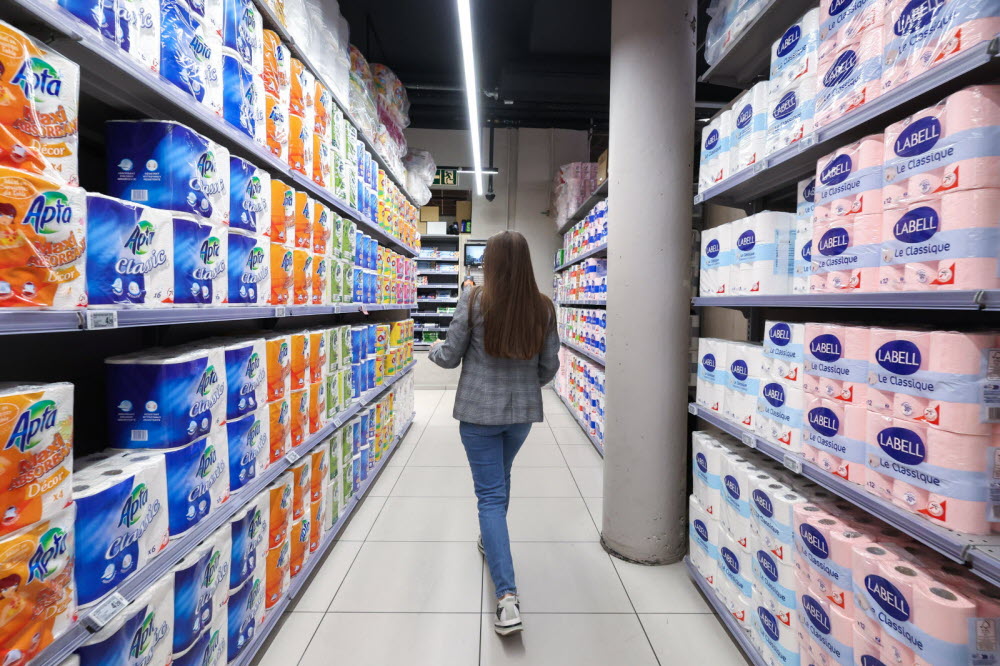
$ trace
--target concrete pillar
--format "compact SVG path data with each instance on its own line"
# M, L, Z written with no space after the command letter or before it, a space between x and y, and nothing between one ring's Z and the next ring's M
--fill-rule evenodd
M687 543L687 411L688 393L692 182L693 178L696 11L694 0L613 0L610 109L610 210L607 357L606 446L602 542L613 555L645 564L664 564L682 559Z

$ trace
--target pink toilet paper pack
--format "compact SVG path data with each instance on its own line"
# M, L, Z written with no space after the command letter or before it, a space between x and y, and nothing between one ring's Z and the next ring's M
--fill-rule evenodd
M805 326L805 339L804 388L806 392L831 400L844 403L866 405L870 335L868 328L808 322Z
M868 292L877 290L877 286L881 252L881 215L874 214L834 219L824 223L816 222L813 230L811 291L817 293Z
M835 518L829 513L814 504L802 504L795 507L796 564L800 569L807 568L811 580L816 574L828 580L830 584L844 590L852 590L851 573L851 548L833 539L833 534L838 531L846 531L848 527L845 523Z
M991 188L950 192L900 208L884 211L882 218L882 252L879 279L880 290L905 290L994 289L1000 287L997 260L1000 232L997 219L1000 208L1000 189Z
M803 442L816 449L816 464L826 471L858 485L865 483L866 445L864 439L866 424L866 408L861 405L849 405L813 396L807 401L806 422Z
M882 70L883 30L866 30L857 38L846 43L838 43L836 49L825 55L821 51L815 110L815 126L819 128L829 124L851 111L879 97L882 91L881 80Z
M821 223L828 222L836 218L882 213L882 165L884 157L883 134L875 134L842 147L818 160L814 220Z
M886 68L882 87L886 90L897 87L984 41L991 40L1000 30L1000 4L987 0L890 0L887 4L885 23L886 40L884 58Z
M807 592L800 594L800 619L809 637L823 654L819 656L821 664L835 663L844 666L854 666L853 651L853 621L836 606L823 599L818 599Z
M885 9L885 0L821 0L820 5L820 31L821 49L826 49L824 55L837 48L837 44L842 44L857 40L866 31L881 29L884 21Z
M890 126L885 130L883 201L884 209L896 208L949 192L1000 186L1000 84L966 88L951 95L941 102Z

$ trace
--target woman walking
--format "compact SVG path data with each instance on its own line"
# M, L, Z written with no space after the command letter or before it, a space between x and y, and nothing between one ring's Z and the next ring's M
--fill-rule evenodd
M484 284L463 292L445 340L430 349L429 359L443 368L462 366L453 415L460 423L460 432L471 469L477 498L481 534L479 548L485 555L498 597L495 630L502 636L522 630L506 517L510 498L510 480L513 461L535 422L543 422L541 387L553 379L558 369L559 342L554 308L550 299L539 292L533 272L528 242L519 232L504 231L489 238L483 256Z

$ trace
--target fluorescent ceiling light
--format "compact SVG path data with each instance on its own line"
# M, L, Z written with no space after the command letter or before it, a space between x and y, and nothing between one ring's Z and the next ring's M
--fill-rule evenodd
M470 0L457 0L463 59L465 84L473 158L474 177L477 195L483 196L481 144L481 132L479 120L478 101L478 88L476 80L472 22Z

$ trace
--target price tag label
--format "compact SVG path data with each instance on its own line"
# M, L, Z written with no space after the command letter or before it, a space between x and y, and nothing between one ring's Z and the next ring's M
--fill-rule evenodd
M292 450L287 453L285 457L286 461L290 464L296 463L301 457L296 451Z
M112 329L118 327L118 312L114 310L86 310L85 317L84 328L89 330L98 329Z
M753 174L757 174L763 171L767 168L766 164L763 162L759 162L754 165L753 170Z
M808 148L816 144L817 139L815 135L813 135L804 138L801 143L801 148Z
M693 203L694 205L698 205L702 203L704 199L702 194L699 194L694 197L694 201Z
M693 403L689 403L688 408L688 412L692 415L698 416L698 408L697 404Z
M756 439L754 435L749 433L743 433L741 436L743 444L751 448L756 449Z
M786 453L783 458L783 463L785 467L797 474L801 474L802 468L802 462L800 458Z
M128 601L120 593L116 592L97 605L88 617L87 624L93 629L98 630L102 628L112 620L128 605Z
M275 306L275 317L288 317L288 311L287 306Z

